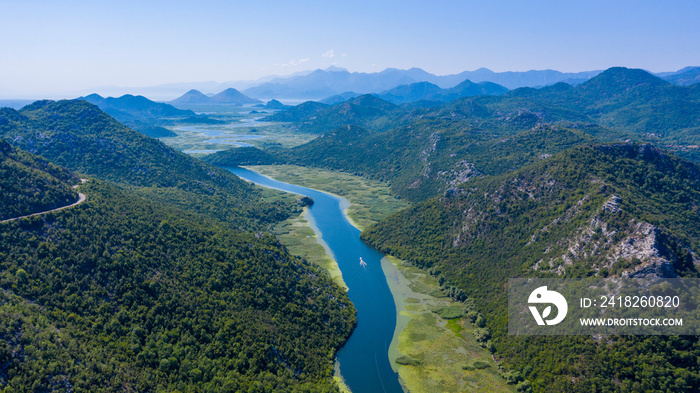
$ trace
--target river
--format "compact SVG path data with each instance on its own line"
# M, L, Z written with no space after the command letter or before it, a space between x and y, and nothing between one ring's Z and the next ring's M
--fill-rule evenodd
M233 173L242 178L260 185L310 197L315 201L309 211L323 239L330 249L341 270L345 282L349 289L348 295L357 310L357 326L343 348L337 354L340 371L346 383L353 393L404 393L398 381L398 374L393 371L388 358L388 349L392 339L396 324L396 306L381 266L382 254L362 242L359 237L360 231L349 222L343 213L343 200L330 194L307 188L277 181L243 168L226 168ZM360 266L360 257L366 263L366 267Z

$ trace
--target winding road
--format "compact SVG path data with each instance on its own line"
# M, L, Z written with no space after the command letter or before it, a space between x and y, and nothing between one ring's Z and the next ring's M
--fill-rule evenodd
M79 197L78 201L72 204L41 212L39 212L23 216L7 219L0 221L0 223L8 222L30 217L36 216L58 211L76 206L82 203L86 200L86 195L82 193L78 193ZM86 182L88 179L81 179L81 184ZM76 188L80 185L74 185L73 188Z

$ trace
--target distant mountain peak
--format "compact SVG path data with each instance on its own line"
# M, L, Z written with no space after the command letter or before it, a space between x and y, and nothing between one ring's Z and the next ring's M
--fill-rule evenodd
M331 72L349 72L348 70L344 68L332 65L322 71Z
M347 102L360 106L378 108L388 108L395 107L395 105L372 94L365 94L349 100Z
M208 97L199 91L194 89L191 89L183 95L176 99L171 101L171 103L179 104L196 103L204 103L209 101L209 97Z
M190 90L182 96L169 102L176 104L193 104L216 103L236 104L237 105L261 103L262 101L249 97L241 93L237 90L233 88L227 88L219 93L210 97L197 90L193 89Z
M237 90L233 88L229 88L210 98L210 102L220 103L241 104L245 104L262 103L262 101L249 97L241 93Z
M591 94L599 96L606 96L610 97L623 95L632 90L639 92L643 89L654 88L670 84L669 83L641 69L631 69L623 67L613 67L606 70L594 77L578 86L577 89L584 94Z
M636 85L641 84L664 85L668 84L661 79L642 69L632 69L624 67L612 67L602 72L598 75L582 85L586 85L590 83L599 83L603 82L608 83L615 83L619 85Z

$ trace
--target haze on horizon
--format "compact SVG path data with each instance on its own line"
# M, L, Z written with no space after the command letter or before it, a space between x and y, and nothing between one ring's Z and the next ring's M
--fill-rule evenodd
M700 66L700 26L700 3L686 0L667 3L652 1L596 1L572 3L551 0L488 2L449 0L437 2L395 1L316 2L311 0L238 2L211 0L194 3L183 1L119 2L12 0L0 2L0 98L43 98L74 97L76 93L104 86L139 87L181 82L254 80L268 75L285 75L334 65L358 72L376 72L388 68L420 68L440 76L485 67L495 71L520 71L550 69L566 72L586 71L619 66L641 68L654 72L675 71L686 66Z

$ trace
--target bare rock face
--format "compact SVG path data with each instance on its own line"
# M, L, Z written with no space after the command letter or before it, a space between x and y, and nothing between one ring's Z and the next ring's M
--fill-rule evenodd
M551 244L544 255L551 254L534 264L533 270L549 271L561 275L565 274L569 266L584 260L597 260L591 268L596 271L613 268L619 262L624 262L628 265L619 273L621 277L640 278L673 278L677 277L674 267L678 262L678 257L667 247L668 241L673 242L677 240L665 237L659 228L647 222L630 219L624 226L612 229L604 217L621 212L620 204L623 200L618 196L612 195L602 205L596 214L592 215L576 232L576 236L567 240L563 247L559 247L563 252L549 254L549 249L557 248L557 244ZM557 225L580 212L572 208L550 224L542 228L539 232L549 231L551 227ZM694 265L700 265L700 258L691 252ZM530 242L535 241L539 233L534 233Z
M635 225L635 230L627 237L614 247L608 258L617 259L621 258L630 259L636 258L643 263L629 270L622 272L622 277L639 278L653 277L662 278L673 278L677 277L673 267L677 258L664 246L660 240L660 232L658 228L646 222L642 222Z

